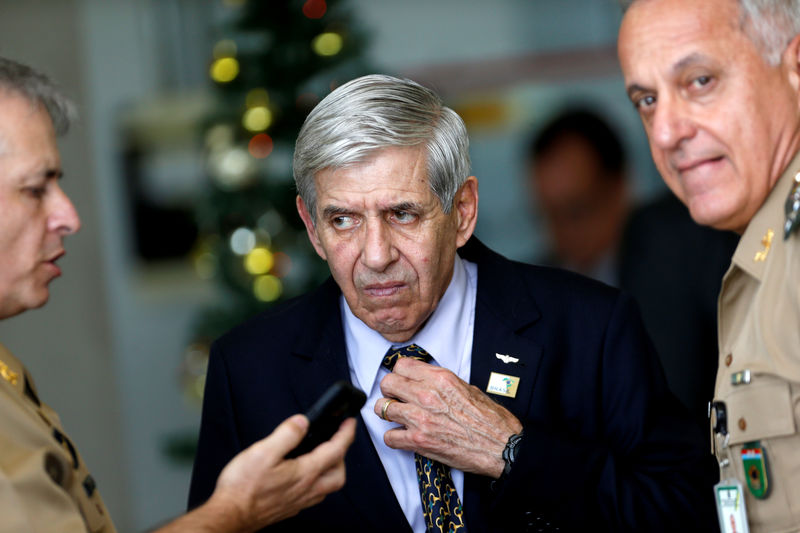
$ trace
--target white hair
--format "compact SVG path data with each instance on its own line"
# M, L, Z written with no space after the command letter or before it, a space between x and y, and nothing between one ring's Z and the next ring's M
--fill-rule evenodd
M427 151L427 173L430 188L439 200L444 213L450 213L457 191L469 175L470 163L468 151L469 143L465 125L457 113L442 104L440 97L431 90L413 81L384 75L368 75L353 80L339 87L319 103L306 118L296 141L293 165L294 178L298 192L312 216L312 220L316 219L316 192L314 176L322 170L340 168L364 162L382 148L401 146L424 146Z

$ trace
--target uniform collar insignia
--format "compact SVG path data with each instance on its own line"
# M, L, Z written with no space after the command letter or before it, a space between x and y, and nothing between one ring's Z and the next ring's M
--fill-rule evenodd
M0 376L7 381L12 385L16 385L18 381L18 374L12 370L7 364L0 360Z
M786 220L784 227L784 240L788 239L789 235L800 226L800 171L794 177L792 187L786 200L785 206Z

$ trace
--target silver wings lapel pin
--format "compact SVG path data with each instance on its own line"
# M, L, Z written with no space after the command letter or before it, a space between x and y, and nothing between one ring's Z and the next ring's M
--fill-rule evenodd
M514 363L519 363L519 359L515 357L508 355L497 353L495 355L497 359L498 359L507 364Z

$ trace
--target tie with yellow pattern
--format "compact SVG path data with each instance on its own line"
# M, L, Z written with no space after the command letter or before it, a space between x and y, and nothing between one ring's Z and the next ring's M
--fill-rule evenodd
M448 466L415 453L415 462L424 516L428 533L462 533L466 531L463 519L463 509L454 484L450 475L450 470ZM414 343L397 349L390 348L383 359L382 366L391 371L400 357L409 357L425 362L431 362L432 356Z

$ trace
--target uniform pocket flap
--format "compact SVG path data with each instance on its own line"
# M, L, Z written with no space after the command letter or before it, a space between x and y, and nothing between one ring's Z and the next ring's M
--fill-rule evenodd
M790 383L771 376L755 376L751 383L738 386L733 390L726 401L728 417L727 422L731 445L767 438L789 435L796 433L796 428L791 399Z

